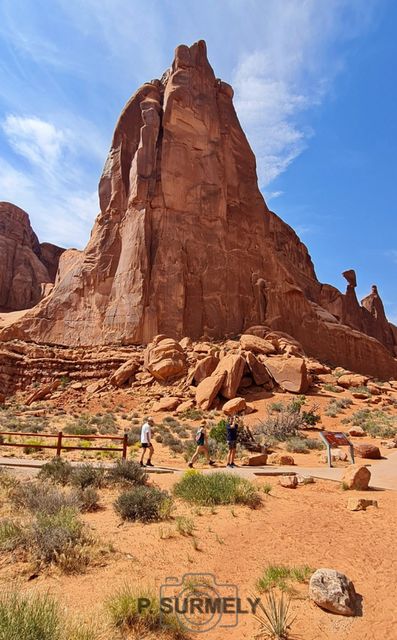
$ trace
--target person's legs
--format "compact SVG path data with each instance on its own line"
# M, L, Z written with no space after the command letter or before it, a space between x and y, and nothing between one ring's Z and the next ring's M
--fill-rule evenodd
M189 463L189 466L191 466L195 463L198 458L202 448L201 446L197 446L195 451Z
M146 449L148 447L143 446L143 442L141 445L142 450L141 452L140 465L143 465Z
M150 443L148 448L149 454L147 464L148 466L152 466L151 460L154 452L154 448L152 444Z
M234 462L236 454L236 444L234 441L233 446L230 451L230 458L231 456L230 464L234 465Z

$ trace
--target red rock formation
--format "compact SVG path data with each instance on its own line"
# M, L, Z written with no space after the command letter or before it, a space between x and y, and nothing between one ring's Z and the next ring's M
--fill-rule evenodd
M255 159L234 110L232 87L216 78L207 58L205 42L201 41L189 47L182 45L177 48L172 66L160 79L144 84L128 102L119 118L99 186L100 210L90 240L84 252L71 260L49 296L12 328L2 332L2 340L13 337L65 345L135 344L150 341L157 333L175 337L217 337L241 333L248 327L265 324L273 330L288 333L298 340L309 355L383 378L397 374L397 364L387 347L355 330L359 328L344 310L352 306L339 291L318 282L309 254L293 230L268 209L258 188Z
M45 286L54 282L58 263L59 257L64 250L49 243L44 243L40 245L36 235L31 228L29 218L26 212L12 204L5 202L0 202L0 310L19 310L33 307L42 297Z

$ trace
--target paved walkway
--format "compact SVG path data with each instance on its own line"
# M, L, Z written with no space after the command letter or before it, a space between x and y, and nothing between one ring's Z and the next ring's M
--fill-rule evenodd
M317 467L313 468L298 466L284 466L280 467L272 466L263 466L261 467L238 467L229 470L224 467L218 467L204 470L208 473L214 470L230 471L230 473L237 473L242 476L248 478L253 478L259 476L276 476L290 474L297 474L331 481L340 482L345 468ZM374 463L362 461L371 471L371 476L370 487L381 489L397 490L397 450L388 455L384 460ZM0 467L3 466L18 468L23 475L36 475L38 471L45 461L32 460L23 458L0 457ZM167 467L155 467L152 469L145 468L148 473L182 473L184 469L171 468ZM99 463L93 463L97 466L111 467L112 463L101 464Z

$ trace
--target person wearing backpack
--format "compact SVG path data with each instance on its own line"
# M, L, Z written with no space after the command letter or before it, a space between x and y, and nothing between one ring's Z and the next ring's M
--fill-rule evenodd
M215 464L210 458L208 447L208 439L205 420L203 421L200 426L196 434L195 439L196 445L196 449L189 463L188 464L189 468L193 468L193 466L200 454L204 455L208 461L211 466Z
M233 468L236 466L234 462L236 453L237 441L238 430L239 424L239 416L237 415L232 418L229 417L226 424L226 433L228 448L229 449L227 459L227 467Z

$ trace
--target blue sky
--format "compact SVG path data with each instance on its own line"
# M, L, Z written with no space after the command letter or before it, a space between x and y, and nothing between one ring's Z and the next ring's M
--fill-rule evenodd
M358 296L368 293L372 283L377 283L391 319L397 323L397 243L396 230L397 136L396 114L397 4L391 0L101 0L0 0L0 200L10 200L26 210L41 241L52 241L65 246L84 247L98 208L97 185L116 121L125 102L144 81L160 76L171 62L176 44L207 40L209 58L217 76L234 85L236 110L257 157L259 183L270 207L295 228L310 250L319 279L345 289L341 271L355 267L358 277Z

